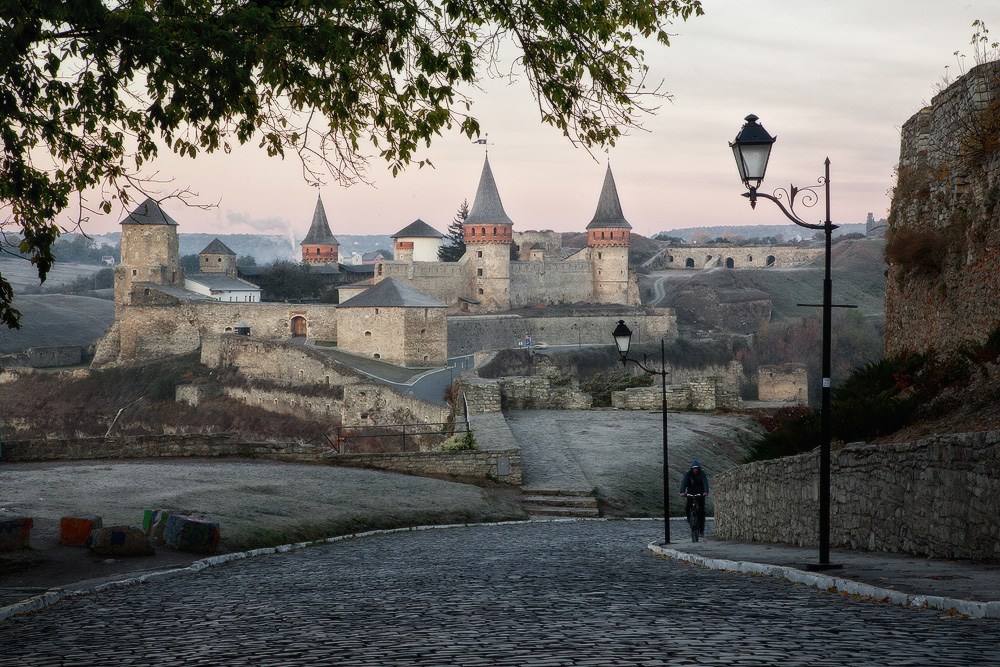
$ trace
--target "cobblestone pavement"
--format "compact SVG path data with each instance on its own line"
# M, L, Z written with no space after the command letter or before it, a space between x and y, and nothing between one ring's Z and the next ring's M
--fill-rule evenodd
M918 666L999 664L998 622L960 618L829 594L776 579L727 574L659 558L644 549L663 530L660 522L593 521L489 526L415 532L373 537L239 561L191 575L66 600L50 608L0 624L1 666L108 665L357 665L404 666L437 665L543 667L641 665Z

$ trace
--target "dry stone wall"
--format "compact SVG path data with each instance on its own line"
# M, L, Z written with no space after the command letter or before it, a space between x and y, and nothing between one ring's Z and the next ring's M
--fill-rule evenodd
M830 547L917 554L930 557L1000 562L1000 431L942 436L909 443L882 445L856 444L831 453L831 518ZM747 464L714 476L716 531L721 539L773 542L810 547L818 546L819 478L818 453Z
M996 138L1000 129L1000 61L975 67L932 99L932 103L909 119L902 127L899 165L888 222L886 254L889 266L886 290L885 352L952 350L969 343L983 343L1000 320L1000 143Z
M718 409L738 409L742 407L742 402L738 395L725 389L718 377L701 377L692 379L682 384L667 385L667 405L669 410L687 410L714 411ZM663 391L660 385L647 387L641 387L612 392L612 407L621 410L661 410Z

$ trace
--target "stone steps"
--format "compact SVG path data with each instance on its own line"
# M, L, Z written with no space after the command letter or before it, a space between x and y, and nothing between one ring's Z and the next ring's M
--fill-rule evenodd
M544 490L530 489L522 499L523 507L529 514L538 515L572 517L600 517L600 511L597 500L586 491Z

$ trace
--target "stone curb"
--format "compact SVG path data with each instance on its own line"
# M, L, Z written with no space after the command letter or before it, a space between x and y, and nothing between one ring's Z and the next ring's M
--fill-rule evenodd
M1000 601L977 602L938 596L916 595L878 587L842 578L804 571L790 567L704 557L666 548L653 541L646 547L649 551L666 558L676 559L710 569L753 574L759 574L777 577L818 589L858 596L892 604L953 612L973 618L1000 618Z

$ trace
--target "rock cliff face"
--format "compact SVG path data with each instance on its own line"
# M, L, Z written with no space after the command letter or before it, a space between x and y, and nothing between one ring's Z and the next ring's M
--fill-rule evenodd
M885 354L927 350L953 351L968 343L983 342L1000 321L1000 62L981 64L933 98L932 104L909 119L902 128L900 159L889 219L886 256L889 265L886 291Z

